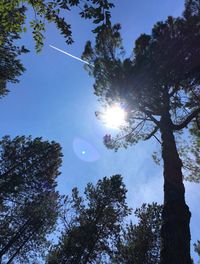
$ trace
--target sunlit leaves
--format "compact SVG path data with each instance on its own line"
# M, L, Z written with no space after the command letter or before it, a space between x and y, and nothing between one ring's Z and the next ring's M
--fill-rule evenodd
M84 18L89 19L93 19L93 23L96 24L103 22L104 24L109 23L110 19L110 14L108 10L114 6L114 5L108 2L107 0L99 1L92 0L85 3L81 1L77 0L63 0L43 1L45 0L37 1L23 1L21 0L17 1L13 1L3 0L0 4L0 11L2 18L2 25L4 32L8 33L11 32L16 32L20 33L24 31L25 27L25 23L27 18L27 12L32 9L34 15L34 19L30 19L30 24L33 29L33 37L35 41L36 45L36 50L40 51L43 45L44 37L43 33L45 29L45 20L49 22L53 22L57 27L66 40L67 44L71 44L73 42L72 38L72 34L71 27L68 23L65 17L68 11L70 11L74 7L78 7L82 10L79 14Z
M15 41L21 38L26 31L31 29L35 45L36 52L40 52L44 44L45 34L46 22L54 23L62 35L65 39L67 44L72 44L73 42L72 31L71 26L68 22L67 17L69 11L78 10L80 16L86 19L92 19L94 24L96 24L95 32L99 32L106 24L110 24L110 15L109 11L114 5L106 0L97 1L95 0L90 0L86 2L78 0L58 0L48 1L42 0L38 1L32 0L4 0L0 2L0 58L1 56L0 72L1 76L0 81L0 95L5 95L8 91L6 87L7 82L17 82L19 77L25 70L21 62L18 57L23 51L16 45Z

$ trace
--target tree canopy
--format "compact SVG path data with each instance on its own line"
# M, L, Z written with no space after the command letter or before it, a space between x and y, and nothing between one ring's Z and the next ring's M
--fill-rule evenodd
M161 215L162 211L162 206L155 203L151 204L144 204L139 208L137 208L134 214L137 219L137 224L134 224L131 222L124 227L122 232L120 236L116 242L116 249L110 254L112 255L111 259L113 264L123 263L124 264L159 264L160 262L161 236L160 237L162 219Z
M47 235L53 232L58 218L60 206L59 203L60 198L58 193L55 189L56 185L56 179L59 174L59 168L61 164L61 149L59 143L44 141L40 138L33 139L30 137L23 136L12 139L6 135L0 142L0 232L0 259L2 259L2 263L12 263L12 259L17 259L22 263L32 263L39 256L41 256L43 251L47 249L48 244Z
M71 25L67 21L66 17L67 11L71 11L72 7L77 7L79 15L83 18L88 19L92 19L92 22L97 25L102 22L105 25L110 23L110 14L109 9L115 6L107 0L98 1L96 0L90 0L86 2L78 0L55 0L51 1L17 0L18 1L12 0L3 0L0 5L1 23L1 43L5 42L3 37L9 33L21 33L27 31L26 22L27 18L32 29L33 37L35 41L36 45L36 50L40 51L43 45L45 26L45 21L52 22L54 23L66 40L67 45L73 42L72 36ZM28 12L31 8L34 14L34 18L30 20ZM93 31L97 32L100 28L98 27Z
M153 27L151 35L142 34L136 41L133 56L124 60L124 55L121 37L119 31L121 25L116 25L111 28L99 33L96 39L96 43L93 49L91 42L87 43L82 56L96 67L86 66L95 79L94 89L97 96L102 100L103 104L111 104L117 102L121 103L127 112L128 116L126 125L121 129L122 131L120 135L114 139L105 137L105 143L107 147L117 149L122 146L127 146L137 142L141 139L147 140L155 135L159 130L159 119L166 108L164 93L168 92L170 107L170 113L172 117L174 131L179 131L186 127L192 119L197 118L200 111L199 106L199 64L198 57L200 52L199 45L199 16L194 12L189 16L176 18L170 17L164 22L159 22Z
M98 181L96 185L89 183L86 187L84 193L84 197L79 196L77 188L73 189L72 198L65 201L68 206L67 214L63 214L64 224L65 227L59 240L59 243L53 247L47 259L48 264L54 263L64 264L68 263L72 264L81 263L79 264L94 263L104 263L104 261L109 255L112 249L111 248L112 241L119 235L124 218L131 212L126 203L126 193L127 191L120 175L115 175L109 178L105 177L101 180ZM73 216L70 219L69 215Z
M35 42L35 47L37 52L41 51L45 37L46 22L55 24L58 29L65 39L67 44L72 44L73 42L71 25L68 21L67 16L69 11L77 9L77 13L84 19L91 19L96 26L93 30L95 33L100 31L101 29L110 24L110 10L114 5L107 0L98 1L96 0L83 1L77 0L58 0L48 1L40 0L42 1L28 0L4 0L0 2L0 54L1 58L0 67L0 96L7 95L8 89L6 88L7 82L17 82L19 76L23 73L25 69L18 56L29 51L24 46L18 47L16 40L22 39L22 35L28 30L32 30L33 38Z

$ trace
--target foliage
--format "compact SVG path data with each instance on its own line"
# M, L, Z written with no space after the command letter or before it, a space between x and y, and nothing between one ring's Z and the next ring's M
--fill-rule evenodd
M106 0L99 1L95 0L84 1L78 0L58 0L48 1L42 0L38 1L34 0L2 0L0 3L0 55L1 59L0 66L0 96L6 95L8 91L6 87L7 82L18 82L17 78L23 73L25 69L18 56L29 51L23 46L19 48L16 44L17 40L21 39L23 33L30 29L32 29L33 38L35 42L35 48L37 52L41 51L45 37L44 35L46 22L54 23L66 40L67 45L73 43L71 26L67 21L66 17L68 12L75 7L80 10L79 15L83 18L88 19L92 19L93 23L98 26L92 31L97 32L106 26L110 24L110 10L114 5ZM31 11L33 14L33 18L31 18Z
M190 251L190 232L189 225L191 214L185 202L185 191L182 171L183 163L177 149L176 134L183 135L183 129L191 128L195 119L199 124L200 106L200 70L199 66L200 46L200 18L199 14L200 6L200 0L187 0L185 4L185 10L182 17L175 18L170 15L166 21L155 24L150 35L143 34L136 40L132 57L125 59L120 51L122 50L122 41L119 31L121 26L117 25L98 33L94 46L90 41L86 44L83 56L90 64L87 68L89 72L95 78L94 91L105 107L116 103L121 104L127 113L126 124L121 126L120 133L114 138L110 135L105 135L104 142L108 148L116 150L121 147L127 147L141 140L147 140L153 137L161 143L164 172L164 202L163 215L161 260L161 264L174 263L191 264ZM198 137L196 137L193 145L188 148L192 150L192 159L198 158ZM199 164L195 163L196 174L191 178L198 182ZM97 113L97 117L101 118L101 113ZM196 132L191 134L195 138ZM198 125L196 131L200 130ZM184 135L181 140L184 141Z
M47 141L42 141L42 138L38 138L32 139L31 137L19 136L12 140L9 136L5 136L0 142L0 170L1 174L0 178L1 198L3 201L7 199L15 199L20 202L24 201L24 197L28 197L30 199L36 196L41 193L41 190L48 192L55 189L56 184L55 180L59 173L58 169L61 164L61 157L62 157L60 145L53 141L51 143Z
M50 234L54 231L58 216L59 212L59 195L55 192L50 192L52 193L43 194L35 198L30 202L26 201L25 204L13 204L11 209L6 214L1 222L1 226L4 233L1 240L2 243L0 252L3 257L2 263L7 263L9 258L10 263L14 258L20 263L34 263L38 258L42 258L49 246L49 242L46 236Z
M186 168L187 169L189 170L189 174L187 178L189 181L196 182L200 182L200 130L198 126L198 122L200 122L198 121L195 123L194 123L190 131L190 132L192 136L190 150L191 156L187 155L185 155L184 164Z
M166 101L165 94L168 93L169 98L170 112L172 120L172 127L174 131L179 131L186 127L192 119L196 117L200 111L199 106L200 99L199 88L199 65L198 58L200 54L199 43L200 39L199 30L199 17L193 12L188 18L182 17L176 18L170 17L164 22L159 22L153 27L151 35L142 34L136 41L133 55L131 58L125 59L121 56L122 42L119 31L120 26L118 25L99 33L96 39L96 43L93 48L91 42L87 43L82 57L86 59L96 67L86 66L90 74L94 76L95 80L94 88L95 94L99 97L103 104L111 105L118 101L128 113L126 126L121 127L121 133L115 138L105 136L104 141L107 147L117 149L122 146L126 147L137 142L141 139L145 140L149 139L159 133L159 126L161 118L166 109Z
M62 264L71 263L103 263L105 257L111 250L110 246L112 241L117 237L121 229L121 225L124 218L130 213L125 200L127 191L122 181L122 177L119 175L115 175L110 178L105 177L101 180L98 181L96 185L89 183L85 189L84 197L79 196L77 188L73 189L72 198L65 201L70 207L72 218L69 219L68 215L64 214L63 218L64 220L65 228L59 240L59 243L53 247L47 259L47 263Z
M59 203L59 196L55 189L56 185L55 179L59 174L58 170L61 163L61 149L58 143L45 141L40 138L33 139L30 137L17 137L12 140L9 136L5 136L0 143L0 228L0 238L1 242L0 251L0 256L5 263L10 259L15 258L22 263L30 263L48 247L47 236L54 230L57 220L60 206Z
M6 95L8 91L6 87L6 83L9 82L15 83L19 81L18 80L17 77L21 75L24 71L25 70L21 62L17 57L23 53L29 52L28 51L23 45L21 48L16 46L14 42L20 38L20 36L18 32L14 32L6 33L3 31L3 18L4 20L0 10L0 39L1 43L0 48L0 58L1 56L0 65L0 97Z
M116 244L116 250L113 255L112 263L135 264L160 264L160 253L161 243L160 239L161 225L161 218L162 206L152 203L154 204L144 204L139 208L135 210L135 215L138 219L138 223L133 225L132 222L124 228L123 232Z
M43 45L44 34L45 28L45 21L52 22L56 25L59 30L66 40L67 44L71 44L73 42L72 37L71 25L66 21L65 16L67 11L71 11L72 7L78 7L81 11L79 12L80 16L86 19L92 19L94 24L98 24L102 22L105 24L109 22L110 18L110 14L109 9L115 6L106 0L99 1L95 0L90 0L85 2L78 0L58 0L48 1L40 0L42 1L28 0L2 0L0 6L0 13L2 17L2 29L4 33L21 33L27 30L25 24L27 19L29 18L28 11L32 10L35 16L34 19L30 20L30 25L33 30L33 37L36 43L36 50L40 51Z

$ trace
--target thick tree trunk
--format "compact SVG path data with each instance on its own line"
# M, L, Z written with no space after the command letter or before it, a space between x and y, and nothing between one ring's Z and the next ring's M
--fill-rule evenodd
M173 132L171 117L168 110L162 117L160 123L160 127L162 142L162 156L164 163L164 198L163 219L163 223L161 233L162 242L161 255L161 264L191 264L190 249L190 231L189 226L191 214L188 207L185 202L185 191L183 181L182 170L182 162L177 151L176 145L174 137Z

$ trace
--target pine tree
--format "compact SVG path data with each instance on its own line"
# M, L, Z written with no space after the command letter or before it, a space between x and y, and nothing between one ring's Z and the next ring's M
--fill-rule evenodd
M17 259L22 263L29 263L46 249L48 245L47 237L54 229L58 218L60 205L60 198L58 193L55 189L56 185L56 179L59 174L59 167L61 164L61 157L62 157L60 145L54 142L43 141L41 138L32 139L31 137L17 137L13 139L7 136L0 141L0 206L0 239L1 243L0 248L0 258L7 263L11 263L13 259Z
M142 204L141 208L137 208L134 214L137 219L136 225L131 222L125 226L121 235L116 242L116 249L112 253L112 258L111 264L117 264L121 263L126 264L160 264L160 255L161 241L160 237L161 225L162 219L161 221L162 206L152 203L154 204Z
M96 185L89 183L86 187L84 193L84 197L79 196L77 188L73 189L72 198L65 201L70 209L63 217L65 225L65 228L59 240L59 243L52 248L47 259L47 264L65 264L69 263L71 264L104 263L104 260L108 258L111 250L112 241L116 239L120 232L122 223L124 219L130 212L126 203L126 193L127 191L122 181L122 177L119 175L115 175L109 178L105 177L101 180L98 181ZM70 219L68 215L73 215Z
M123 105L127 113L126 124L121 127L121 134L114 138L109 135L104 136L104 142L107 147L116 150L120 147L126 147L142 140L147 140L154 137L161 143L164 168L164 203L163 212L161 264L191 264L190 249L190 231L189 226L191 214L185 200L185 191L182 171L183 163L177 149L176 135L182 133L184 129L191 128L194 119L199 123L200 107L200 91L199 87L200 81L199 68L200 44L200 30L199 1L186 1L184 16L176 18L170 16L165 22L159 22L154 26L150 35L142 34L136 41L132 58L124 59L123 54L122 40L119 32L120 26L116 25L98 34L94 48L88 41L83 56L95 67L87 66L89 72L95 79L94 89L96 94L105 105L109 106L115 103ZM158 138L160 133L161 139Z

